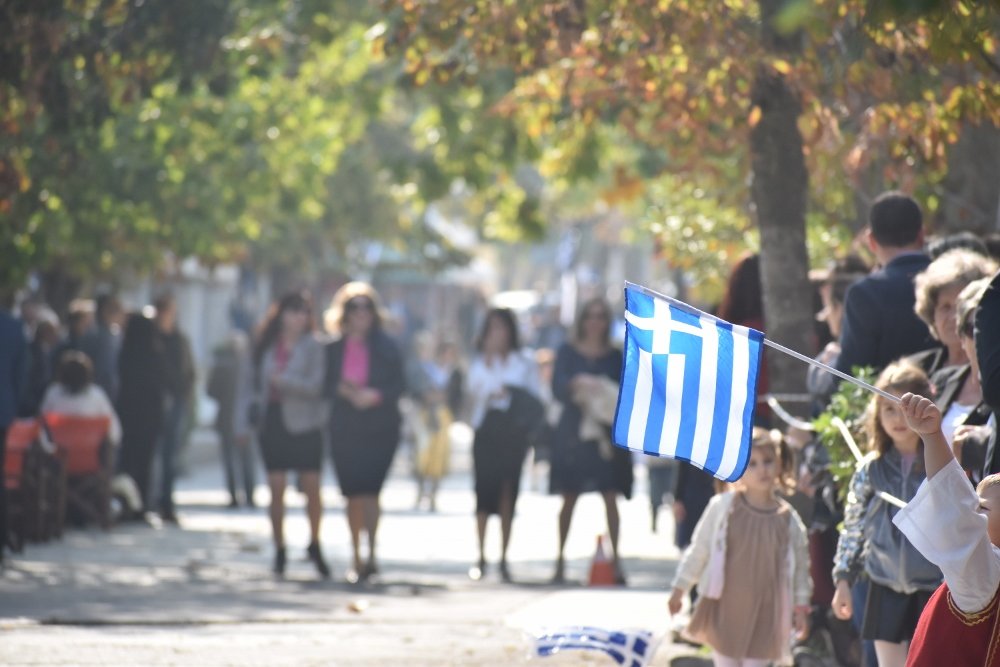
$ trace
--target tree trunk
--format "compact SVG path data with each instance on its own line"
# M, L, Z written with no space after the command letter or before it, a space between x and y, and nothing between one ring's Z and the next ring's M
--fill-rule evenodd
M808 177L803 155L803 145L797 122L801 107L798 97L779 73L762 66L754 81L753 102L762 110L759 122L751 129L750 138L753 175L752 195L760 231L762 284L767 338L805 354L814 353L814 329L811 286L808 281L808 257L806 245L805 215L808 192ZM805 389L806 365L788 356L769 350L767 360L771 391L777 393L802 393ZM805 407L792 405L793 409Z
M942 186L942 201L936 216L936 231L944 235L960 231L971 231L982 234L1000 231L1000 128L988 124L979 125L965 124L957 143L950 147L948 155L948 170Z

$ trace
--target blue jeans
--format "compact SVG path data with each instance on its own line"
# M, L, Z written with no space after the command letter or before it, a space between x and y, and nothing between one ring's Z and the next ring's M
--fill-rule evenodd
M180 447L181 438L186 426L186 421L188 405L185 399L169 398L165 413L164 424L158 447L161 481L159 488L160 494L159 511L170 514L174 511L173 494L176 470L176 454Z

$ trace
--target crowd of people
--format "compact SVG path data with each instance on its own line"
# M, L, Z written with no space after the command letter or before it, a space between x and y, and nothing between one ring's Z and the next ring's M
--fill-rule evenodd
M3 431L15 417L44 419L51 414L106 418L109 424L106 439L119 474L115 481L124 499L132 502L125 514L141 517L149 506L155 506L164 521L177 522L172 498L178 451L190 418L194 394L195 368L188 339L177 327L177 305L170 295L162 295L147 310L127 315L115 294L101 294L96 300L78 299L69 304L64 330L55 312L34 298L21 303L19 317L15 319L8 308L4 315L10 325L10 340L5 342L3 352L6 362ZM159 460L158 498L151 499L155 455ZM6 518L6 506L0 514Z
M986 578L995 593L1000 567L989 549L964 568L927 527L937 513L965 515L953 530L986 530L973 515L977 506L990 511L1000 469L996 423L1000 400L997 253L995 241L964 234L927 241L920 206L906 195L890 191L873 202L864 240L875 267L853 255L835 260L816 280L819 361L850 374L862 366L874 370L878 390L865 412L868 455L858 462L848 488L839 489L828 472L830 452L798 427L787 427L765 405L768 372L763 368L750 463L742 480L725 488L691 465L659 461L648 465L653 528L664 499L672 499L677 546L684 550L667 606L672 614L693 601L687 637L712 647L717 665L760 665L789 659L793 639L824 629L841 664L900 666L934 645L925 608L940 616L939 587L946 581L962 614L996 614L996 596L973 590L970 577ZM507 557L528 452L549 461L549 491L562 497L552 582L566 581L565 547L580 494L599 493L604 501L615 579L627 580L619 551L619 499L632 496L634 460L610 439L623 355L614 338L615 311L602 297L585 301L568 331L539 326L545 347L524 345L522 324L509 308L488 309L474 341L453 340L439 332L423 331L406 347L390 333L391 316L372 285L352 281L339 289L321 318L308 291L293 291L278 297L252 337L235 332L214 354L206 391L218 404L216 422L232 506L253 505L258 453L266 471L275 574L286 571L285 496L291 473L305 497L310 536L307 553L320 577L332 575L320 542L323 503L320 480L323 458L330 458L343 497L351 548L350 581L363 581L379 574L380 495L401 441L413 443L418 506L434 511L441 479L448 473L451 426L460 419L473 428L474 530L480 554L468 574L478 580L494 567L503 581L513 580ZM178 328L176 301L165 294L147 309L127 315L113 294L71 304L64 335L57 319L34 302L22 304L20 320L0 313L0 390L0 426L16 417L52 412L108 416L117 472L136 486L139 501L123 518L143 520L154 510L165 522L178 521L172 496L178 451L191 418L196 376L189 340ZM766 331L758 257L751 254L736 264L717 314L726 320ZM824 410L838 386L833 374L811 367L807 381L813 416ZM490 516L500 518L500 561L488 564L486 547ZM466 364L460 357L467 342L473 350ZM949 493L924 489L966 485ZM950 482L930 480L947 469ZM153 485L154 460L161 474Z
M741 481L722 489L685 465L678 472L702 490L677 484L678 545L685 548L667 607L673 615L681 611L685 595L692 590L693 610L684 632L688 638L711 647L716 666L785 664L795 643L822 631L835 664L900 667L904 665L994 664L996 639L987 637L956 652L969 660L954 662L944 648L946 627L968 637L978 624L995 627L999 563L990 543L997 543L990 489L1000 482L996 421L1000 375L997 319L1000 281L996 240L961 234L927 241L920 206L909 196L890 191L874 200L863 239L876 263L872 270L856 255L838 259L818 277L819 316L830 333L816 360L847 373L873 370L876 389L864 413L847 417L864 423L867 450L845 488L839 488L830 473L830 452L794 420L782 431L778 415L758 410L750 463ZM759 275L752 272L758 258L749 256L736 267L727 294L740 290L740 313L729 312L730 321L766 330L759 298ZM839 378L820 367L809 368L808 383L813 417L824 411L838 387ZM955 524L937 531L937 523L951 518Z
M305 497L311 539L306 551L321 578L332 574L320 542L322 516L321 473L323 458L330 459L345 506L352 558L347 579L360 582L378 574L377 537L381 511L379 497L398 449L403 441L413 447L412 463L418 486L416 505L435 511L439 486L449 467L453 423L461 419L474 429L473 460L476 523L480 557L468 572L476 580L488 572L486 543L489 516L499 516L501 547L497 571L504 582L512 579L506 557L523 470L530 451L551 462L551 489L565 500L557 521L560 539L552 580L565 582L564 548L578 494L595 490L605 497L616 579L625 582L618 551L618 496L632 494L632 464L628 453L611 445L609 427L615 406L621 354L612 344L612 309L600 298L586 303L572 332L557 334L558 324L537 328L536 337L559 348L554 351L521 344L525 328L512 310L497 307L485 312L467 364L460 358L464 343L430 331L417 332L410 349L390 326L393 317L371 285L354 281L341 287L320 316L309 292L298 289L278 297L251 337L236 329L214 352L204 389L217 405L215 421L231 507L254 506L259 462L265 470L273 545L273 572L283 575L288 563L284 526L286 492L290 478ZM127 314L113 294L72 302L64 331L53 312L33 300L22 302L14 336L26 343L11 358L12 395L19 396L9 418L60 413L109 417L117 489L131 489L119 520L179 522L172 495L178 455L195 414L195 366L188 337L178 329L176 300L166 293L144 309Z

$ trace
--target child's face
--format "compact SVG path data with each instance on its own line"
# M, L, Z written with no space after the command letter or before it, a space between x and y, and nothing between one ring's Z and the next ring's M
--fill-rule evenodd
M765 492L773 491L776 485L780 470L780 462L771 448L767 447L752 447L750 458L745 475L740 479L748 491Z
M885 399L879 401L879 418L881 425L895 445L909 448L918 445L919 435L910 429L906 422L900 405Z
M994 485L984 490L980 498L980 507L979 511L987 518L987 531L991 542L995 545L1000 546L1000 485Z

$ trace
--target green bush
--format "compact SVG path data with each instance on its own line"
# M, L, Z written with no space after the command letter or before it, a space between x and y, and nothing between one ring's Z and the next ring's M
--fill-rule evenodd
M854 472L857 462L840 431L834 424L834 418L838 417L845 422L862 452L865 452L867 439L864 427L866 414L873 394L868 390L844 380L832 397L825 411L813 421L816 434L820 441L827 449L831 460L830 473L836 482L841 500L846 496L850 479ZM855 367L852 371L855 377L870 384L875 383L876 373L871 367Z

